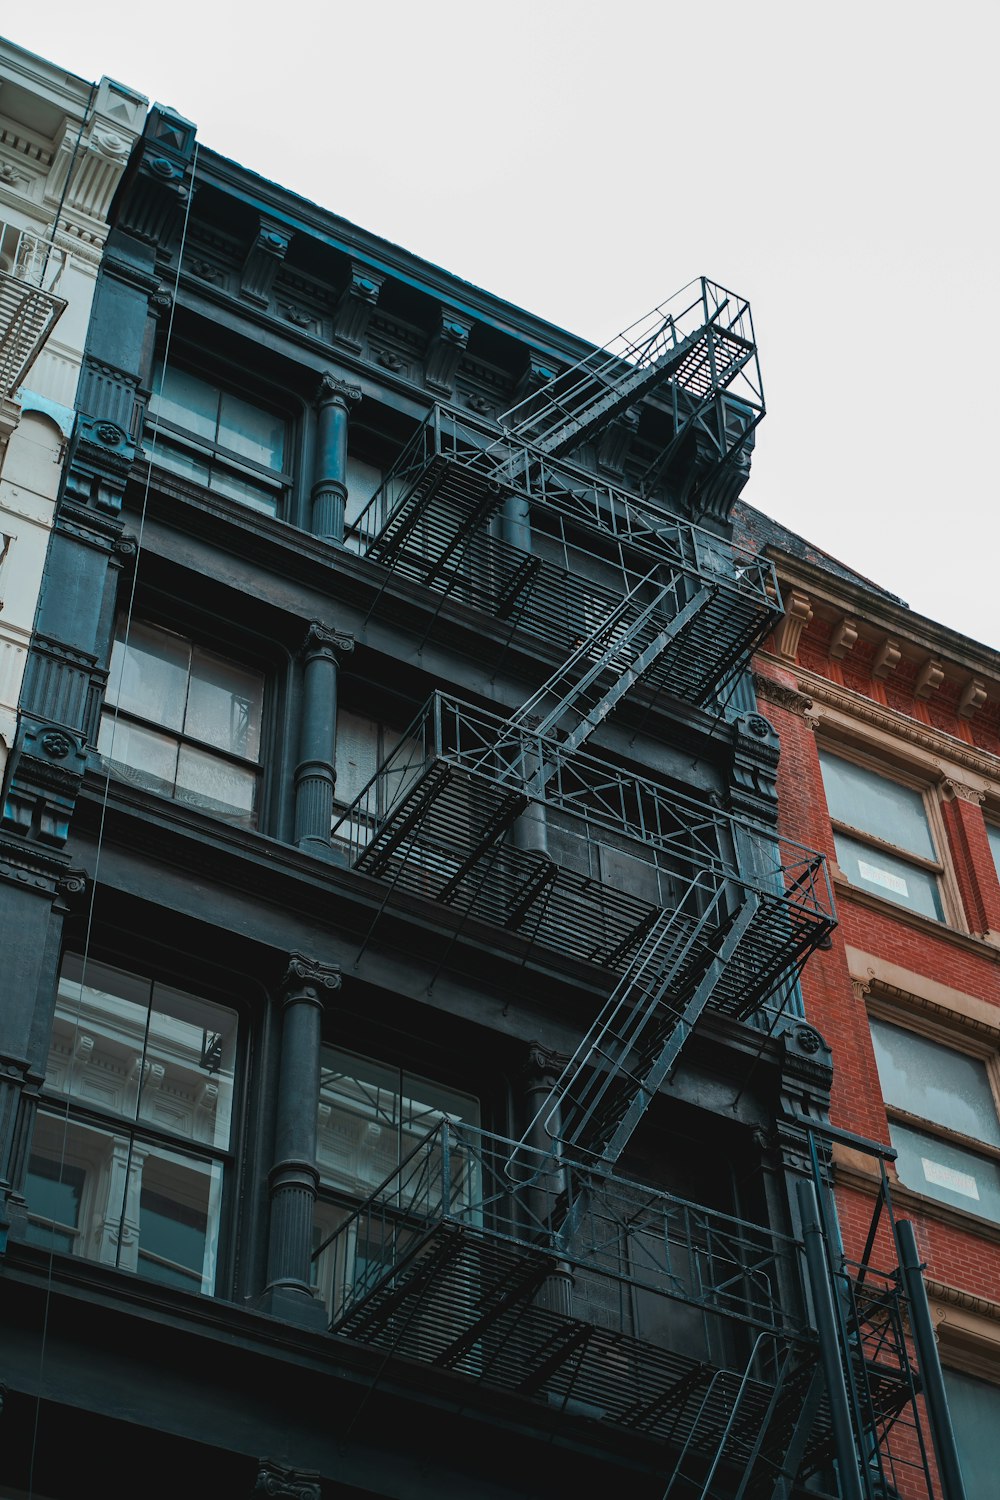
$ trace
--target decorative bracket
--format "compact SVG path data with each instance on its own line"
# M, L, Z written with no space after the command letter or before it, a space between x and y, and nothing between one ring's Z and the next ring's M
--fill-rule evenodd
M384 275L359 262L351 261L349 279L337 302L333 319L333 339L357 352L361 351L371 313L376 305L385 279Z
M242 267L240 292L243 297L261 307L267 307L275 278L288 250L292 233L275 221L261 215L257 233L249 247Z
M453 393L454 380L462 355L466 350L471 332L474 326L474 320L447 307L442 307L439 327L430 339L425 356L425 383L437 392L450 397Z

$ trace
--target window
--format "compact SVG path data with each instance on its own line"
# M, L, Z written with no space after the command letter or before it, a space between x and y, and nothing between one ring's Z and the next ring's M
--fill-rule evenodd
M227 820L250 826L255 823L259 778L260 733L263 696L263 677L173 633L144 622L132 622L127 641L121 633L114 645L108 687L108 703L101 724L98 746L109 769L118 776L153 791L199 807Z
M440 1153L435 1150L410 1173L393 1174L444 1120L478 1128L481 1110L478 1099L389 1065L327 1046L322 1053L317 1155L322 1189L316 1224L317 1246L342 1226L347 1226L316 1259L317 1277L330 1306L360 1280L377 1275L388 1257L388 1240L395 1232L412 1233L401 1221L401 1212L432 1213L440 1207L443 1165ZM479 1199L472 1162L457 1143L451 1154L449 1180L453 1207L462 1202L470 1206ZM379 1214L350 1222L353 1210L381 1190Z
M945 920L939 882L941 867L935 849L923 797L919 791L828 752L821 752L820 760L829 811L834 828L837 862L851 884L939 921Z
M292 482L287 469L288 425L279 415L188 371L159 364L154 375L150 412L156 418L155 439L151 455L156 464L266 514L278 515L284 493Z
M335 812L335 838L365 843L379 820L414 783L424 766L424 749L419 735L407 736L372 718L338 709L337 722L335 801L337 809L351 808L364 791L366 796L351 820L344 820ZM368 785L383 766L385 771L373 785Z
M237 1019L233 1011L144 977L97 962L67 954L60 977L47 1071L26 1182L30 1242L136 1272L157 1281L207 1294L215 1292L223 1184L230 1162Z
M880 1081L889 1116L891 1142L898 1153L896 1165L901 1183L917 1192L1000 1223L1000 1121L989 1066L986 1060L944 1045L884 1020L872 1019L871 1028Z
M383 470L374 464L349 453L347 459L345 479L348 490L345 511L345 547L363 555L386 516L371 511L361 519L371 500L382 485L384 477Z
M987 834L994 862L999 879L1000 877L1000 826L995 824L987 823Z
M994 1500L996 1493L996 1434L1000 1421L1000 1390L997 1386L964 1373L946 1368L943 1372L966 1493L966 1500Z

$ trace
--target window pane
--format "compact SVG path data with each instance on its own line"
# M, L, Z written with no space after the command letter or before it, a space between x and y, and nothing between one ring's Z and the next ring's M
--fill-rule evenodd
M211 1294L215 1281L219 1211L221 1199L221 1167L217 1164L203 1163L157 1148L136 1145L136 1155L141 1158L141 1187L139 1207L137 1270L142 1274L168 1284Z
M367 1196L398 1166L399 1113L399 1071L325 1046L322 1053L319 1123L318 1160L322 1181L359 1196Z
M272 516L278 516L280 496L274 490L263 484L256 483L247 477L226 468L217 461L212 466L212 478L211 483L213 492L232 498L253 509Z
M237 1024L234 1012L156 983L153 994L138 1114L165 1131L216 1147L229 1145Z
M339 711L337 717L336 770L335 799L342 806L349 806L354 802L378 768L379 727L376 721L349 712ZM374 806L365 810L374 813Z
M154 464L180 476L205 486L209 483L210 468L208 460L198 454L166 440L159 432L156 438L155 447L150 443L149 450L150 458Z
M900 1124L891 1123L889 1139L898 1153L896 1165L900 1181L905 1185L927 1196L1000 1223L1000 1164Z
M169 737L105 713L101 721L98 746L108 769L121 778L152 791L170 796L174 794L178 748L177 742Z
M148 1018L150 986L146 980L95 961L89 961L84 974L81 958L67 953L60 976L45 1085L47 1089L80 1099L95 1107L131 1120L135 1118L142 1072Z
M1000 826L993 824L987 824L987 832L991 850L999 878L1000 876Z
M195 435L211 440L215 440L218 412L218 391L212 384L193 374L171 366L165 370L160 366L155 377L149 411Z
M220 445L273 470L282 471L284 466L285 424L278 416L228 392L222 392L218 441Z
M26 1193L29 1217L43 1219L53 1177L65 1182L69 1173L79 1193L79 1206L75 1226L62 1220L59 1244L53 1242L54 1226L39 1224L39 1241L85 1258L128 1268L134 1245L134 1235L130 1233L129 1209L134 1197L128 1189L135 1181L128 1133L114 1134L40 1111L38 1115L34 1133L32 1174ZM41 1239L48 1228L49 1238Z
M854 885L939 921L943 920L943 910L936 876L888 853L880 848L866 845L845 835L835 834L835 845L837 860L846 878Z
M238 756L254 760L258 758L263 686L260 674L249 671L195 647L193 654L191 681L184 730L186 734Z
M253 821L257 777L254 772L231 764L210 753L183 744L179 751L175 799L207 810L221 817L248 824Z
M127 647L117 639L113 651L108 687L108 701L142 718L167 728L180 730L183 724L190 658L190 644L182 638L147 624L133 622L130 628Z
M351 531L350 527L358 518L382 483L383 471L374 465L348 454L345 478L348 492L345 509L346 544L352 551L363 552L367 542L379 528L382 518L371 513L367 516L361 533Z
M883 1021L872 1020L871 1027L883 1096L888 1103L973 1138L1000 1147L1000 1122L986 1067L982 1061L954 1049L942 1046L915 1033Z
M996 1435L1000 1422L1000 1387L953 1370L945 1369L943 1373L966 1492L966 1500L996 1500Z
M25 1182L25 1194L32 1211L27 1234L28 1243L71 1253L75 1246L85 1174L81 1168L33 1153L30 1159Z
M872 771L827 753L822 753L820 758L830 817L871 834L907 851L929 859L936 859L922 796L918 791L901 785Z

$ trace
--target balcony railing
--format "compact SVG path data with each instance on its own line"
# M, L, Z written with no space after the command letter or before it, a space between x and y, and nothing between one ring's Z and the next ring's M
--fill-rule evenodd
M62 267L63 251L53 251L51 245L30 231L0 223L0 399L14 397L67 304L52 288Z
M836 923L823 857L772 832L629 773L588 752L563 753L557 740L440 693L434 695L353 804L334 825L333 837L347 849L352 866L416 894L443 901L571 956L622 972L663 910L676 912L678 930L730 917L748 890L759 895L759 909L712 1003L733 1014L746 1015L777 988ZM520 846L512 825L532 800L546 805L549 854Z

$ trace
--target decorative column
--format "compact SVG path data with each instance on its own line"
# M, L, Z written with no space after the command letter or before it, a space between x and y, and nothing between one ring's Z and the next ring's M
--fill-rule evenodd
M560 1200L564 1186L562 1173L557 1166L553 1142L545 1127L544 1117L538 1118L567 1062L566 1058L547 1049L538 1042L531 1042L521 1074L523 1128L527 1131L526 1144L531 1149L523 1161L523 1169L532 1179L529 1186L522 1189L530 1227L535 1231L542 1225L550 1224L552 1212ZM571 1266L561 1261L539 1291L537 1301L548 1308L568 1315L572 1314L574 1277ZM553 1163L550 1171L547 1166L548 1157Z
M350 407L360 401L362 394L360 387L351 385L328 372L323 376L315 399L318 415L318 426L312 498L312 529L315 534L334 543L343 544L345 511L347 498L346 474Z
M300 741L300 758L294 773L295 799L294 841L297 845L320 852L329 850L335 781L335 755L338 671L341 657L354 649L354 637L314 622L310 625L302 650L304 665L304 686Z
M321 1023L324 1000L342 986L339 966L326 966L300 954L292 954L284 980L281 1055L276 1117L275 1160L269 1176L270 1232L267 1268L268 1282L262 1303L263 1310L308 1327L325 1327L328 1315L310 1282L310 1261L319 1172L316 1162L317 1110L319 1096Z

